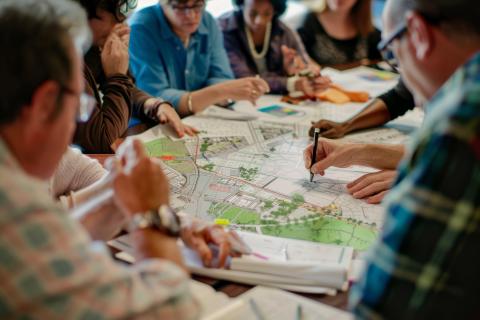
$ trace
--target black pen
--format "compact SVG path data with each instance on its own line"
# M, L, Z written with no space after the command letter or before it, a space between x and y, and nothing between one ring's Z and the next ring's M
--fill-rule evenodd
M313 166L315 164L316 160L316 156L318 144L318 141L320 132L320 128L315 128L314 131L314 142L312 158L311 166ZM313 182L314 175L315 174L310 171L310 182Z

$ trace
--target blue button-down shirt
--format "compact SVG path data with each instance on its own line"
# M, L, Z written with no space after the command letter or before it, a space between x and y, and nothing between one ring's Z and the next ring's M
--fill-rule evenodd
M153 5L138 12L131 18L130 57L130 68L136 79L138 87L154 96L160 97L170 102L177 108L182 96L188 91L195 91L226 80L233 79L233 75L223 43L223 37L215 20L208 12L204 12L199 28L191 37L186 49L179 37L173 32L167 21L161 5Z

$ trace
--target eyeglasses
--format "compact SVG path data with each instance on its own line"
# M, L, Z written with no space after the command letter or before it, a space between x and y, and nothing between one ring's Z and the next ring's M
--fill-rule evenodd
M391 45L396 39L400 39L407 31L407 25L403 24L396 28L394 32L386 38L379 43L377 48L380 51L385 62L389 64L392 69L398 72L399 68L398 60L395 56Z
M80 95L76 92L68 87L62 86L61 90L71 95L79 96L79 103L77 111L76 118L77 122L83 123L88 121L95 107L97 102L95 98L90 95L86 93L80 93Z
M206 5L204 1L200 2L197 2L190 6L171 4L170 5L170 6L176 14L181 15L186 15L190 12L197 14L201 13L204 9L205 9Z
M124 0L124 2L119 5L116 10L115 15L117 22L121 23L125 21L133 12L136 8L137 6L138 0Z
M136 0L124 0L126 1L122 4L120 6L118 10L121 15L128 16L131 12L131 11L135 9L137 6L138 1Z

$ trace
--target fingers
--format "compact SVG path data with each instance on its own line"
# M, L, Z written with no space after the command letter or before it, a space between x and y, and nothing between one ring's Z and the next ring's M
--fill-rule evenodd
M372 204L377 204L381 203L381 202L386 194L388 193L388 190L385 190L367 199L367 203Z
M330 138L330 139L334 138L338 138L342 136L335 128L331 128L327 130L320 133L321 136L325 138Z
M169 123L173 128L177 134L179 138L181 138L185 135L185 131L184 126L177 114L175 111L175 115L173 115L166 113L167 120Z
M267 82L261 78L259 77L254 77L256 78L252 78L252 83L255 88L261 92L261 95L270 91L270 88Z
M303 153L305 167L308 171L310 169L312 164L311 165L312 160L313 146L311 143L304 151L304 155Z
M163 113L161 113L158 118L159 122L159 123L164 124L165 124L169 121L168 120L167 116Z
M182 239L186 245L197 252L201 259L203 264L208 267L212 266L211 265L213 255L210 248L209 248L207 243L204 238L196 235L191 228L185 228L182 232Z
M331 166L338 162L337 159L335 152L331 152L329 153L324 149L326 148L325 144L321 141L319 141L318 145L316 159L317 157L317 162L312 165L310 169L311 173L323 175L326 173L324 171Z
M378 172L367 174L347 185L348 192L352 194L352 196L359 199L363 199L367 197L374 196L387 190L390 188L396 175L396 171L382 171Z
M225 242L221 242L218 246L219 246L218 265L218 267L223 268L226 264L227 259L230 254L230 245L226 240Z
M228 235L225 230L221 227L214 225L204 229L208 233L213 244L217 245L219 249L218 258L218 267L224 267L231 250L229 241L228 240Z
M199 131L197 129L190 126L184 124L185 133L190 136L194 136L198 134Z

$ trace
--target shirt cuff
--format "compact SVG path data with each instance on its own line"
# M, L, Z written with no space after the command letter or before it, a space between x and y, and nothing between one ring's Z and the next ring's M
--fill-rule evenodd
M296 82L301 78L297 75L294 76L290 77L287 78L287 85L286 85L289 96L294 97L300 97L304 95L305 94L301 91L297 91L295 87Z

